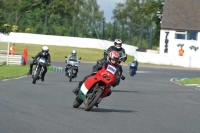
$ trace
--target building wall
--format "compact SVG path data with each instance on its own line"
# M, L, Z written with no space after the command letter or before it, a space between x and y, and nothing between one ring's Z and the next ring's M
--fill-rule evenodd
M160 35L160 40L159 53L164 53L165 46L166 32L169 32L168 37L167 37L169 41L168 44L168 54L173 55L178 55L180 47L176 46L179 44L184 44L183 48L184 50L185 51L183 56L188 56L195 57L199 56L200 58L200 31L197 36L197 40L189 40L175 39L175 35L176 31L172 30L161 30ZM194 46L199 48L195 51L193 48L191 51L190 47L193 46Z

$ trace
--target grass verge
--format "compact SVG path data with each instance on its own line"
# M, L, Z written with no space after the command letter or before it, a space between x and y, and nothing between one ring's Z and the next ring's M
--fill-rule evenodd
M74 48L77 52L77 55L82 58L81 61L86 62L95 62L103 57L103 54L104 50L88 48L69 47L67 46L56 46L48 45L51 56L51 60L65 61L65 56L69 55ZM18 77L26 75L29 69L29 65L27 66L11 66L13 65L7 66L4 65L0 66L0 80L5 79ZM43 45L30 44L21 44L15 43L15 54L21 55L23 54L23 50L25 47L27 45L29 46L28 55L28 59L32 60L32 56L34 56L39 52L40 52ZM6 50L8 44L6 43L2 43L1 41L0 46L0 50ZM128 56L127 63L127 64L131 62L134 58L133 56ZM10 43L10 47L12 44L13 43ZM51 72L51 71L52 70L48 71Z
M22 66L16 65L18 66L14 65L11 65L7 66L4 65L0 66L0 80L5 79L18 77L26 75L29 69L29 66Z
M197 78L188 78L178 79L175 81L181 84L200 84L200 78L196 77Z
M0 80L12 78L23 76L25 76L29 70L30 66L28 64L27 66L13 65L5 66L7 65L3 65L1 66L0 67ZM48 69L48 72L52 72L54 71L49 68Z
M82 58L81 61L86 62L95 62L103 57L103 54L104 50L89 48L70 47L66 46L56 46L48 45L49 49L49 53L51 54L51 60L65 61L65 56L69 55L74 48L77 52L77 55ZM28 55L28 59L31 59L32 61L32 56L34 56L39 52L40 52L43 45L27 44L19 44L15 43L15 54L23 54L23 50L26 45L30 46L29 47ZM129 56L128 54L128 58L126 62L127 64L131 62L134 58L133 56ZM7 43L1 43L0 49L6 49ZM12 45L12 43L9 44Z

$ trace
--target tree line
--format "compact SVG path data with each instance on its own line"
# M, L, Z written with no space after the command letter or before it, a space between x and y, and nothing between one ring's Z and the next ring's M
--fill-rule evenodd
M9 34L10 32L14 32L33 33L51 35L69 36L91 38L96 38L108 40L114 40L114 38L120 37L124 43L137 46L146 46L152 43L154 47L159 45L160 20L157 15L156 16L157 11L162 11L162 0L127 0L123 3L116 3L111 22L105 22L105 18L104 16L105 12L101 11L99 5L97 4L97 0L16 0L0 0L0 32L5 34Z

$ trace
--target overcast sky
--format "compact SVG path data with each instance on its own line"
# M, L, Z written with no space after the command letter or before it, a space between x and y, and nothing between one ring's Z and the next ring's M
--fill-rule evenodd
M123 3L127 0L97 0L98 5L100 6L100 10L103 10L104 12L104 17L106 18L106 22L107 22L111 21L111 17L113 16L112 10L114 9L116 4L114 3L121 3L119 2Z

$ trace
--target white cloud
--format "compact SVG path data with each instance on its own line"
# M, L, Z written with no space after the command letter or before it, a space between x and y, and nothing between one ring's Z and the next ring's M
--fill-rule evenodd
M111 20L112 15L113 17L113 11L115 7L116 3L121 3L119 2L124 3L125 3L125 0L97 0L97 4L100 6L100 10L103 10L104 12L104 17L106 18L106 22L112 21Z

